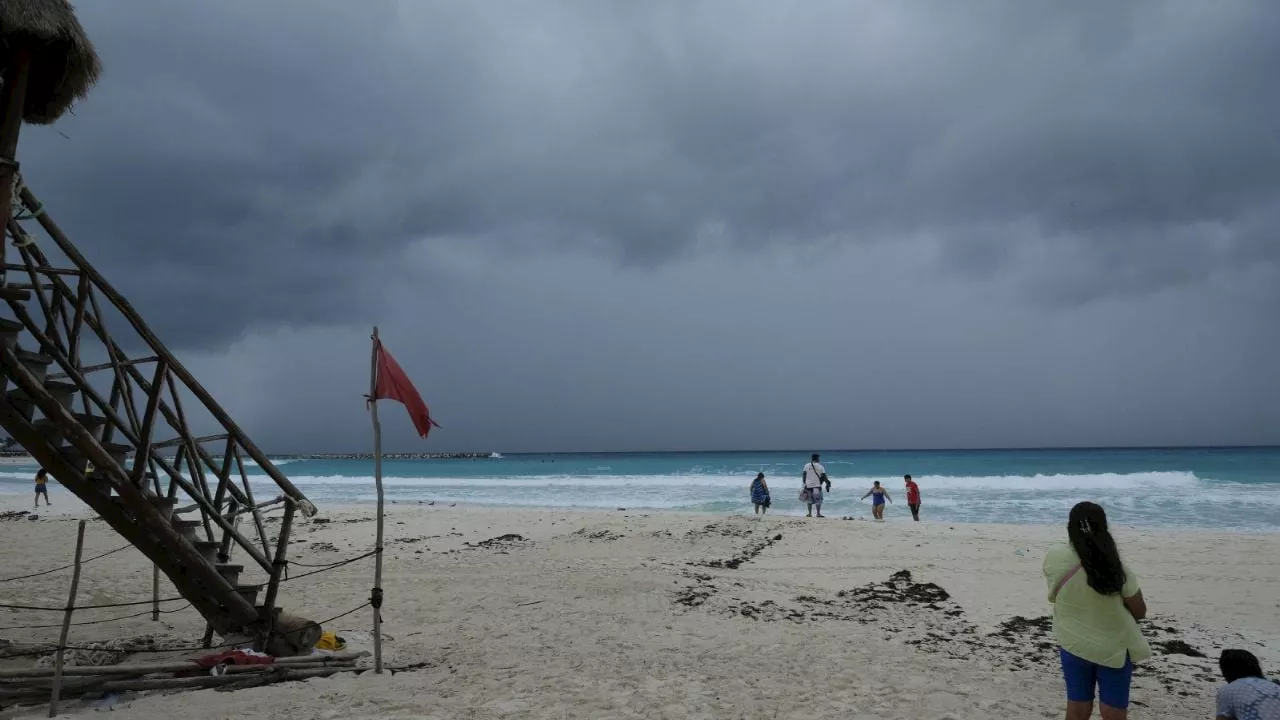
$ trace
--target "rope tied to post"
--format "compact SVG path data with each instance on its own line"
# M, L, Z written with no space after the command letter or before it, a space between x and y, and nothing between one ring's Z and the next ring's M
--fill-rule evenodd
M14 170L11 192L11 213L15 220L19 221L38 218L44 214L45 210L43 204L38 202L34 208L28 208L22 197L22 191L26 188L21 174L18 170L18 162L5 160L12 163ZM22 239L15 238L15 246L24 247L33 243L34 239L24 232Z

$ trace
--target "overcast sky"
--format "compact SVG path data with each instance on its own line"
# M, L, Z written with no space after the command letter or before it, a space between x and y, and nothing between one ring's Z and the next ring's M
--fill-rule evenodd
M422 443L400 407L384 410L389 450L572 450L940 447L1280 443L1280 93L1280 7L1273 0L975 1L485 2L262 0L80 2L79 13L106 67L98 88L54 129L27 127L19 153L27 179L60 223L265 449L278 452L368 450L368 331L375 324L444 427Z

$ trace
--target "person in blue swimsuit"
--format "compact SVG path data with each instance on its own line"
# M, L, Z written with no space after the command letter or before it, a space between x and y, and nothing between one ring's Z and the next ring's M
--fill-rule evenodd
M755 513L762 515L766 513L771 504L770 492L766 482L764 473L760 472L750 486L751 500L755 508Z
M885 488L881 486L880 481L874 481L873 486L869 492L861 498L865 500L868 496L872 497L873 503L873 515L875 520L883 520L885 501L893 502Z

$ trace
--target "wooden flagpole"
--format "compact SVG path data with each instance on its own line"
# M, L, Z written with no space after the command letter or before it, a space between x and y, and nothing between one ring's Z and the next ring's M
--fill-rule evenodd
M377 395L377 371L380 345L378 328L374 325L372 337L371 380L369 397L374 439L374 462L377 511L375 555L375 571L374 586L371 592L371 602L373 609L373 637L375 673L382 674L381 631L380 609L382 604L382 590L381 585L383 564L384 500L382 477L381 430L378 416Z

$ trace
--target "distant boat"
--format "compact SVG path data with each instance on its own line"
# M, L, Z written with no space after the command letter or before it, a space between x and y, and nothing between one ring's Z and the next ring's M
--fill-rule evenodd
M503 459L503 457L501 453L496 452L492 452L489 456L490 459Z

